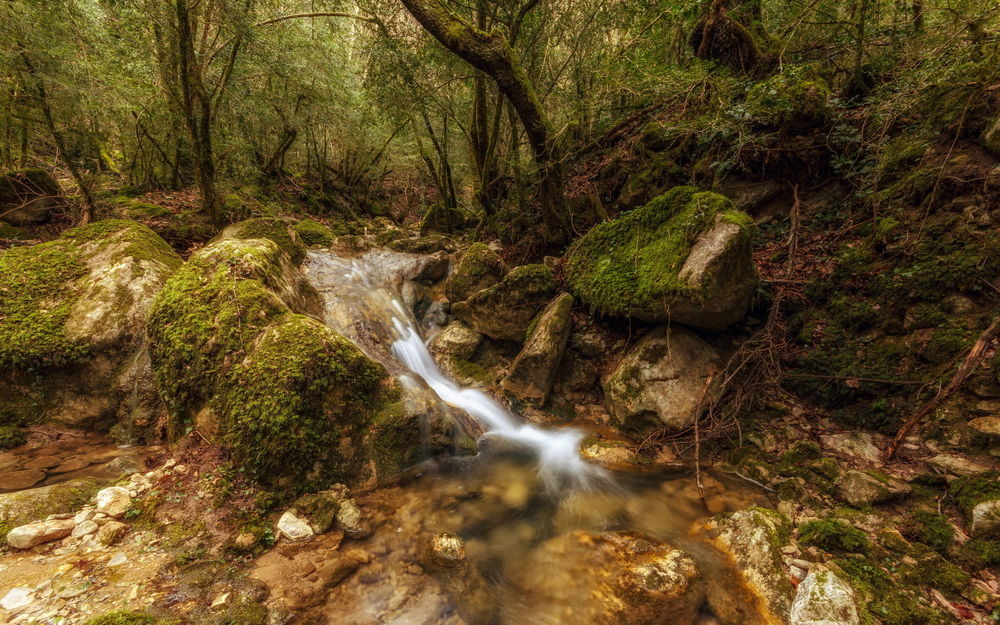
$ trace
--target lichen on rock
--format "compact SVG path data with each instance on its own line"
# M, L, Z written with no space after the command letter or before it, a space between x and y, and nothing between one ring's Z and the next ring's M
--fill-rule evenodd
M699 191L692 187L676 187L641 207L596 226L576 243L567 255L566 278L571 292L598 314L619 317L631 317L652 323L674 322L712 330L721 330L743 317L758 279L751 256L753 222L747 215L735 209L731 201L720 194Z

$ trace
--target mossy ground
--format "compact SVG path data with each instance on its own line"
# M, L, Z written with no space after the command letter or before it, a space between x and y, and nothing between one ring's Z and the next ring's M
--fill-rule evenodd
M566 279L571 292L596 313L613 316L627 316L631 310L652 308L665 298L680 295L697 299L701 296L698 289L681 279L678 274L698 235L712 225L717 215L750 230L753 221L733 207L732 202L723 196L709 192L699 192L695 187L676 187L645 205L595 227L576 243L569 253L566 265Z
M306 218L295 224L294 228L305 245L310 246L316 245L318 246L327 247L331 245L336 237L341 235L348 234L347 229L338 224L341 227L332 228L312 219Z

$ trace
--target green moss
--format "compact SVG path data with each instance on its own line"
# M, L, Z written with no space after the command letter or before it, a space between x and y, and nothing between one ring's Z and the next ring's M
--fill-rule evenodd
M959 567L949 562L936 553L923 557L910 569L906 571L902 577L905 582L913 585L936 589L954 595L959 595L971 580L969 575Z
M813 65L787 66L779 73L757 84L749 90L747 97L747 105L749 113L752 117L770 126L799 129L820 125L829 120L833 111L830 103L831 91L826 81L820 76L818 67Z
M332 243L337 234L326 226L314 220L306 218L300 221L293 227L304 244L308 246L316 245L325 247L329 247ZM340 233L345 235L345 232Z
M256 218L240 222L227 228L227 233L236 238L245 239L266 239L273 242L292 259L293 264L299 264L305 257L306 249L293 229L283 220L275 218Z
M627 316L632 309L653 309L665 296L684 295L698 299L698 289L679 278L678 274L698 235L709 227L719 215L749 231L751 226L747 217L737 212L728 198L711 192L698 192L694 187L676 187L642 207L626 213L614 220L597 225L574 245L568 256L566 276L570 290L594 311L611 316Z
M983 538L972 538L964 543L959 549L957 555L958 561L974 570L984 569L983 568L1000 566L1000 540Z
M803 523L799 529L799 539L801 543L815 545L827 551L837 551L863 553L869 549L870 544L867 534L843 521L832 519L819 519Z
M186 410L207 400L232 362L241 359L261 330L287 311L287 306L270 290L276 286L275 268L279 266L281 250L271 242L224 241L205 248L193 257L167 281L151 306L147 332L151 342L152 364L160 393L175 419L173 426L175 434L182 430L183 420L190 416Z
M169 218L172 214L170 210L165 207L145 202L134 198L123 196L117 196L108 201L115 213L121 217L136 220Z
M17 227L2 221L0 221L0 239L20 240L29 238L27 231L22 228Z
M935 549L942 550L946 549L952 545L955 537L953 528L947 516L926 510L917 510L905 527L905 533L918 541Z
M869 623L877 620L884 625L940 625L946 621L941 613L923 604L914 592L899 585L896 581L878 561L861 558L840 558L832 562L843 571L850 584L868 598L863 610L863 621Z
M457 375L467 380L473 381L488 386L494 382L493 376L481 365L466 359L455 356L451 356L450 360L453 370Z
M464 300L481 290L499 282L507 272L507 268L499 256L485 244L477 242L466 249L446 283L446 294L451 301L455 302Z
M48 487L44 496L35 493L25 492L8 493L4 495L4 507L0 508L0 538L4 537L11 528L28 523L44 519L49 515L76 511L90 500L104 484L92 478L80 478Z
M994 473L989 473L979 476L966 476L953 481L950 487L950 493L960 510L968 516L976 505L984 501L1000 499L1000 474Z
M8 425L0 425L0 449L8 449L20 446L26 441L27 436L25 430L20 428Z
M95 617L85 621L84 625L154 625L156 619L152 616L147 614L123 610L106 613L100 616Z
M265 483L272 482L276 476L301 475L313 469L313 464L335 459L342 430L355 426L366 412L366 404L376 392L384 370L358 350L355 346L319 322L300 315L288 315L280 323L266 330L242 362L238 363L227 376L228 391L216 401L220 413L224 440L238 460L252 476Z
M266 625L268 612L265 605L249 601L240 601L225 609L222 614L212 617L207 621L211 625Z

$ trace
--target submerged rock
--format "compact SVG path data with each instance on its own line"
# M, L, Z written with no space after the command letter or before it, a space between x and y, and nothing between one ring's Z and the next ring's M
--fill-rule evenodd
M445 284L445 293L449 300L453 302L463 301L476 293L499 283L507 273L507 267L500 257L484 243L474 243L463 254Z
M635 532L615 532L593 533L575 531L548 540L529 556L529 561L512 574L511 583L524 594L523 605L515 609L522 618L511 622L529 622L539 625L575 624L582 625L655 625L662 623L692 625L705 599L705 584L698 566L689 555L674 547Z
M653 323L674 322L712 330L722 330L743 317L758 280L751 256L753 222L747 215L735 209L731 201L719 194L699 191L692 187L676 187L642 207L596 226L576 243L567 256L566 280L572 294L599 314L617 317L631 317Z
M522 401L537 406L543 406L546 402L567 345L572 325L570 315L573 299L571 295L564 293L555 298L537 317L526 339L524 346L510 366L509 372L502 384L504 391Z
M159 236L138 223L121 220L105 220L64 232L58 239L38 245L19 247L0 253L0 357L0 405L5 406L4 418L19 422L55 422L80 427L108 427L118 422L123 434L150 439L149 427L164 414L164 407L153 382L146 346L145 328L153 298L173 272L181 265L181 259Z
M522 342L530 323L555 293L555 285L552 270L544 265L525 265L513 269L498 284L479 291L464 301L454 304L452 308L454 315L480 333L495 339Z
M812 569L804 580L799 584L795 598L792 604L789 619L790 625L859 625L860 621L859 611L853 589L832 572L818 567Z
M720 364L720 358L713 348L692 332L679 327L661 327L650 332L633 347L618 366L603 382L606 401L612 416L621 424L635 431L664 425L673 430L683 429L692 422L694 412L710 372ZM705 401L712 399L712 387Z
M737 512L713 517L704 528L705 533L715 546L730 560L739 583L734 586L723 577L714 576L708 580L708 602L713 611L725 625L741 625L748 622L772 624L787 624L794 591L782 558L782 550L788 543L792 528L788 519L782 513L764 508L755 507Z
M53 212L62 203L61 190L58 183L47 171L39 169L27 169L18 171L13 171L0 176L0 219L16 226L21 226L40 223L48 220Z

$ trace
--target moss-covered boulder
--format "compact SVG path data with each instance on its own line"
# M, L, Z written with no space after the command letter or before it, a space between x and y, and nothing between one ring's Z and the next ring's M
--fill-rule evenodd
M438 203L429 207L420 224L420 234L425 235L435 232L447 234L453 234L468 227L471 221L470 217L458 207L451 207Z
M58 183L47 171L39 169L24 169L26 170L13 171L0 176L0 220L19 226L40 223L48 220L51 214L61 204L61 190Z
M756 120L768 126L793 130L804 130L821 125L829 121L833 110L830 104L831 90L815 65L787 66L782 72L756 84L747 94L747 104L750 115Z
M757 276L751 254L753 223L747 215L735 209L731 201L720 194L699 191L692 187L676 187L645 205L595 227L573 246L567 257L566 278L571 292L582 302L599 314L616 317L631 317L654 323L674 322L712 330L721 330L742 318L748 307L757 282Z
M524 346L512 363L503 384L504 391L521 401L538 406L543 406L547 399L564 354L571 330L572 322L570 315L573 299L568 293L563 293L550 302L531 325Z
M488 288L479 291L464 301L454 304L452 309L456 317L465 322L478 332L494 339L522 342L530 323L555 293L555 284L552 269L541 264L516 267L507 274L502 281Z
M369 359L352 343L323 323L323 302L298 265L303 249L288 225L279 220L254 220L227 228L218 239L195 254L166 285L154 303L149 325L152 359L159 388L170 409L170 431L176 436L197 425L231 451L231 457L245 472L259 482L291 493L336 480L355 483L383 474L382 467L398 468L402 452L374 432L392 424L409 447L420 447L419 423L405 420L406 412L389 410L400 394L381 365Z
M506 274L508 270L506 265L498 255L484 243L479 242L472 245L464 252L445 284L445 293L449 300L453 302L463 301L481 290L491 287L500 282Z
M714 349L694 333L679 327L664 327L651 331L632 348L618 366L603 382L606 403L611 414L621 425L633 431L641 432L649 429L666 427L674 431L682 430L691 424L711 370L721 365L721 359ZM707 391L706 400L712 400L716 384Z
M59 422L72 425L105 428L117 423L127 430L149 426L164 412L152 382L145 340L145 325L153 298L182 261L162 239L146 227L131 221L105 220L65 232L60 238L43 244L16 248L0 253L0 371L0 403L6 423Z
M733 568L736 584L727 576L716 576L708 580L708 602L713 612L724 625L740 625L748 622L769 625L788 625L794 591L782 558L782 549L789 543L792 527L786 516L774 510L754 507L742 511L713 517L704 528L707 537L717 549L726 556Z
M92 498L101 487L101 482L92 478L79 478L52 485L0 494L0 536L5 536L14 527L45 519L48 515L75 512Z
M331 246L338 235L347 234L346 228L340 228L338 232L312 219L307 219L302 220L295 224L294 229L305 246L312 246L327 247Z
M204 242L209 240L216 234L217 230L210 217L203 212L196 210L186 210L175 212L163 206L135 198L124 196L115 196L105 202L106 206L105 210L111 217L138 221L149 227L167 241L175 245L189 245L195 242Z
M996 156L1000 157L1000 116L998 116L990 123L989 123L983 133L982 139L982 143L984 147Z

